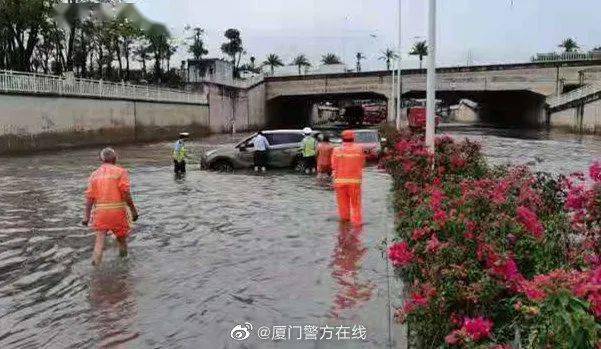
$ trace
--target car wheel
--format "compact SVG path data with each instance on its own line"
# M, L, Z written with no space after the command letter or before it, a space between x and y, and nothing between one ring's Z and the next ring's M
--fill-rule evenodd
M233 172L233 166L231 162L227 160L219 160L214 163L212 167L215 171L220 172Z
M294 171L301 173L304 173L305 168L305 164L303 160L299 157L300 158L297 158L294 164Z

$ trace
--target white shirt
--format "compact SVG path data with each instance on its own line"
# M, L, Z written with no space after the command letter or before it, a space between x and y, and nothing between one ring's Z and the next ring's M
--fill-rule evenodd
M252 141L254 148L255 151L264 151L268 150L269 146L269 143L265 136L259 134Z

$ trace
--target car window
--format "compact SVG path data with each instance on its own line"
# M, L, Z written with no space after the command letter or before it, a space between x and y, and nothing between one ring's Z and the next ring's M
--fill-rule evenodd
M298 133L273 133L267 135L268 140L271 146L272 145L287 144L294 143L298 143L302 141L303 137L304 136Z
M256 137L252 137L248 139L247 140L242 142L241 145L246 148L250 148L254 147L253 141L255 138Z
M373 132L357 132L355 136L356 140L354 140L358 143L374 143L378 142L378 137L377 133Z

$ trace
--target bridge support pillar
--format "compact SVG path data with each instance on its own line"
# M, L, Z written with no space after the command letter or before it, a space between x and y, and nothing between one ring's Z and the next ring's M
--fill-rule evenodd
M388 98L387 105L388 103L388 107L387 120L390 124L390 122L395 122L396 107L395 98L393 95L392 97Z

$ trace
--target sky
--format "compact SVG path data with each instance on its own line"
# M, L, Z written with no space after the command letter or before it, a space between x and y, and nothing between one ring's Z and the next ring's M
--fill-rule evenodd
M350 67L354 67L356 52L362 52L367 58L362 64L364 70L385 69L385 63L379 58L383 49L398 47L398 0L136 0L137 7L151 20L165 23L176 37L186 37L184 30L185 25L200 26L206 30L205 40L209 50L209 57L223 57L219 47L225 40L223 33L228 28L240 29L246 53L243 62L254 56L261 63L269 53L277 53L287 64L299 53L305 54L315 66L323 54L329 52L337 54ZM511 62L526 62L536 53L559 51L558 45L564 38L573 37L584 51L601 45L601 0L438 0L437 25L437 62L438 66L472 65ZM427 39L427 0L401 0L403 67L414 68L418 66L418 58L407 54L414 42ZM186 50L182 49L175 58L179 60L187 58Z

